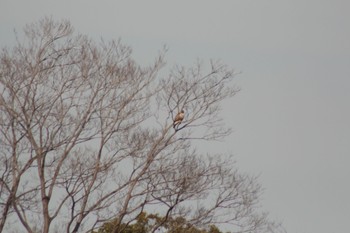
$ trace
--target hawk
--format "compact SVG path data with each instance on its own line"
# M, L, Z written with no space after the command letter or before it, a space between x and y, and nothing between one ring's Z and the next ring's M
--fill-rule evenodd
M176 115L174 120L173 123L173 127L175 130L175 127L179 125L181 123L184 118L184 110L180 110L182 111L180 112Z

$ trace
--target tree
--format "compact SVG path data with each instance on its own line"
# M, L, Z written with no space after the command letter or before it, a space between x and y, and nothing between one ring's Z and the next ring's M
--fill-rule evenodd
M172 218L170 217L162 227L161 232L172 233L222 233L215 225L211 225L206 228L208 229L201 229L195 226L194 226L182 217ZM127 225L123 225L122 233L146 233L150 232L154 229L161 223L164 221L164 217L161 217L157 215L152 214L148 214L143 211L136 219L134 223ZM104 223L101 228L92 233L111 233L115 224L119 220L115 219L114 220Z
M140 215L144 210L157 212L165 216L154 230L163 226L171 219L178 217L186 218L188 222L194 226L222 223L229 223L236 232L255 231L268 228L270 223L264 214L259 214L256 206L260 190L255 178L238 172L231 159L220 155L204 155L196 150L195 141L200 140L211 141L220 139L230 134L230 129L224 127L220 114L220 102L233 96L237 91L232 82L234 73L221 63L212 62L208 69L199 64L191 68L175 67L167 77L159 77L159 71L164 65L164 52L156 57L152 65L143 68L132 59L130 48L119 41L102 41L97 43L83 35L77 35L68 21L56 21L46 18L27 26L24 30L24 40L17 39L17 45L11 49L3 48L0 57L0 185L0 215L0 232L19 224L27 232L51 232L55 229L61 232L87 232L96 229L112 219L117 219L111 232L120 232ZM184 108L186 114L182 122L173 130L174 116Z

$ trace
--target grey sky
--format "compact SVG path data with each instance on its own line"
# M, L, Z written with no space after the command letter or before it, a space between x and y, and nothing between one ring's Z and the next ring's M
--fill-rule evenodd
M14 27L20 31L24 25L46 16L52 16L56 19L69 18L77 31L98 38L121 38L123 42L133 47L135 56L141 63L149 63L165 43L169 49L167 59L170 66L175 63L190 65L198 58L205 60L210 58L219 59L242 73L235 79L242 91L224 106L225 120L235 131L221 146L211 150L233 153L241 169L260 176L260 181L265 189L262 203L264 209L270 212L272 218L282 220L288 233L312 233L349 232L348 222L350 218L350 168L350 90L350 0L248 0L212 1L206 0L188 1L92 1L88 0L62 1L32 1L0 0L0 46L12 44Z

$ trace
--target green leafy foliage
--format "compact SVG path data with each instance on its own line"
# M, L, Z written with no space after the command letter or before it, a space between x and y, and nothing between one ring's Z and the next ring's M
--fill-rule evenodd
M118 226L117 227L118 219L115 219L105 223L97 231L93 231L93 233L111 233L115 232L126 233L145 233L158 232L160 231L156 231L161 229L160 233L161 232L166 233L222 233L217 226L211 225L207 228L203 228L203 229L193 225L184 218L180 217L173 218L161 217L156 214L148 214L145 212L143 212L137 217L135 222L129 224L123 223Z

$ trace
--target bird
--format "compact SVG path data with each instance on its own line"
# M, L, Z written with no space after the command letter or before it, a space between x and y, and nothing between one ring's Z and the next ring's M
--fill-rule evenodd
M175 130L175 127L179 125L181 123L184 118L184 110L181 110L175 117L175 118L173 122L173 127Z

